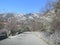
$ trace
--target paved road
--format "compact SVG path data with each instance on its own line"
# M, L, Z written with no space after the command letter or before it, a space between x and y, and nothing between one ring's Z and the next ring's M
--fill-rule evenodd
M5 39L1 41L0 40L0 45L49 45L41 39L40 39L37 37L31 32L26 32L15 36L12 36L7 39Z

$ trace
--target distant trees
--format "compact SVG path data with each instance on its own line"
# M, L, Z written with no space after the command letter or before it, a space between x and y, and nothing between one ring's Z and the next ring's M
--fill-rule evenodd
M3 29L4 27L4 23L2 22L0 22L0 29Z
M2 17L0 17L0 29L4 28L4 21Z

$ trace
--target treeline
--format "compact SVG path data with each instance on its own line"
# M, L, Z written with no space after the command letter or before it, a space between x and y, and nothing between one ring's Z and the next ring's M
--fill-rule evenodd
M14 35L18 32L21 33L21 32L30 31L47 31L51 33L55 32L56 30L60 30L60 0L56 0L58 1L51 1L47 2L48 6L46 6L46 9L44 13L42 14L34 14L29 16L33 17L33 19L31 18L32 19L27 18L24 16L18 17L20 16L13 16L17 14L14 14L8 13L6 17L2 16L3 15L5 14L0 14L0 29L6 28L7 30L11 31L11 34ZM21 19L24 18L23 17L27 19L25 20ZM34 17L33 16L33 15L39 15ZM27 17L29 17L28 15Z

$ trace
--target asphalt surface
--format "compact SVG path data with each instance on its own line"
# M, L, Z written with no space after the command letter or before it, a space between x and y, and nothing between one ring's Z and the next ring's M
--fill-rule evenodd
M0 45L48 45L46 42L36 36L31 32L25 32L23 33L15 36L11 36L8 38L0 41Z

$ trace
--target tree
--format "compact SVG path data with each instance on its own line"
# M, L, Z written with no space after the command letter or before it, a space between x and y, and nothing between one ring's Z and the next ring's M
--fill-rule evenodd
M0 22L0 29L4 28L4 23L2 22Z
M0 17L0 29L4 28L4 21L2 17Z

